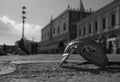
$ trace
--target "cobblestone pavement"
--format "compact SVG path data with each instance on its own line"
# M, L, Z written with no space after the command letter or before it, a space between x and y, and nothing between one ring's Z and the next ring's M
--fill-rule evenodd
M112 64L103 68L100 68L90 64L87 64L79 65L79 63L73 63L73 62L66 64L61 68L60 66L59 68L59 63L54 62L50 63L45 63L41 62L43 63L21 64L17 64L17 67L15 71L11 73L2 75L0 75L0 82L120 82L120 64L114 65L116 64Z
M54 55L50 56L51 55L45 55L47 56L41 55L42 56L36 55L38 56L11 56L9 57L5 56L0 58L0 61L3 62L8 62L4 64L9 67L14 67L15 70L12 72L5 74L0 74L0 82L120 82L120 62L117 60L120 60L118 55L109 55L110 60L112 60L112 62L110 61L108 65L106 67L102 68L100 68L92 64L82 63L84 64L79 63L84 60L78 58L78 56L72 56L70 59L72 58L72 60L81 60L80 62L76 61L71 61L70 62L65 64L62 68L59 66L59 62L61 58L63 56L56 55L58 56ZM14 64L11 65L11 60ZM44 61L43 60L48 62L40 62L42 61ZM53 61L51 62L48 61ZM57 60L58 62L56 62Z

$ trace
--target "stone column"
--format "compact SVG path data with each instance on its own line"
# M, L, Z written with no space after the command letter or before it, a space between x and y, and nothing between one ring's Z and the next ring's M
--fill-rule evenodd
M109 17L109 13L106 13L106 28L108 31L109 27L109 21L110 21Z
M120 23L120 5L119 4L117 9L118 11L118 26Z
M101 16L99 16L98 19L98 33L101 33Z
M118 5L117 6L116 18L116 23L118 29L120 27L118 26L120 23L120 6Z

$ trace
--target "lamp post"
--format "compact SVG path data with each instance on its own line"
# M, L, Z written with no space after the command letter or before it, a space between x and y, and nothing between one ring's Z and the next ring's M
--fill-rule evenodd
M26 16L26 7L24 5L22 8L22 35L21 40L19 45L21 48L22 50L24 47L24 27Z
M24 27L26 16L26 7L24 5L22 8L22 20L23 18L22 22L23 24L22 31L22 39L24 39Z

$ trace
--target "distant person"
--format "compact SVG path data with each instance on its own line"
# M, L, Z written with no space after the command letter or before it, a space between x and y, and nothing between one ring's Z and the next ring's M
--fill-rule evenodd
M33 56L34 52L34 43L31 43L31 53Z
M7 53L7 48L5 47L7 47L5 43L3 46L3 51L6 55Z
M113 52L113 46L112 41L110 41L108 46L108 50L110 54Z
M104 35L100 35L99 42L100 46L104 49L105 53L107 53L106 44L107 44L107 40L105 36Z
M35 43L35 54L37 54L38 50L38 45L39 44Z
M60 54L62 54L64 50L64 43L62 39L61 39L58 45L58 49Z

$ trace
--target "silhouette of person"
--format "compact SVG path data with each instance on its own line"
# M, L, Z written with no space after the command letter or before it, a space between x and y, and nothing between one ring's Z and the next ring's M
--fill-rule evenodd
M60 54L62 54L64 50L64 43L62 39L60 39L60 41L58 45L58 48L60 49L58 49Z
M99 41L100 46L101 46L104 50L106 54L106 48L107 40L105 36L103 35L101 35Z
M109 49L109 53L112 53L113 51L113 45L111 40L109 43L108 49L109 47L108 51Z

